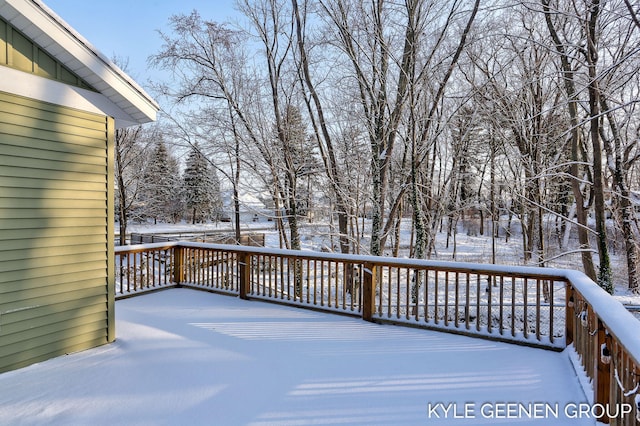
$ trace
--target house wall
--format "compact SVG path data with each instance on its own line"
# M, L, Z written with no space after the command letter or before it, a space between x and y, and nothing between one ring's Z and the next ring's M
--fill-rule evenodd
M114 122L110 117L0 92L0 372L18 368L56 356L97 346L114 340L113 239L113 153Z

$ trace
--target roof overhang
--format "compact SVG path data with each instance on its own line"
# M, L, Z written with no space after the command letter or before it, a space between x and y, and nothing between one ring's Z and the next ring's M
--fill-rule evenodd
M159 106L138 84L88 42L50 9L39 0L0 0L0 16L80 77L100 93L110 105L101 109L116 119L116 127L123 127L155 121ZM79 89L75 92L86 92L91 99L90 92Z

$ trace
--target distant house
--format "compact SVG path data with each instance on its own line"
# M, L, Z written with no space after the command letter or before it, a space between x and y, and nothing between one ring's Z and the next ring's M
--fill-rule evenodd
M113 223L114 129L154 121L159 107L139 86L93 47L39 0L0 0L0 372L18 368L56 356L105 344L115 339L114 318Z

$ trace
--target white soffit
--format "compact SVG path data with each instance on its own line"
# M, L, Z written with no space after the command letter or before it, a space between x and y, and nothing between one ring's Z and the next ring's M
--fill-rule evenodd
M113 111L121 110L125 115L121 117L115 116L117 122L120 117L121 123L117 123L118 127L155 121L159 106L141 87L67 24L50 9L39 0L0 0L0 16L32 40L57 60L75 73L109 100L116 107Z

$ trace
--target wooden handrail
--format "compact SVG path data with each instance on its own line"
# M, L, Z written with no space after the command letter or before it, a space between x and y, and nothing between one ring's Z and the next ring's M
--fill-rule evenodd
M636 425L636 417L640 415L637 405L640 400L640 348L640 325L634 316L604 290L579 271L565 271L570 287L567 305L568 343L572 343L584 371L591 380L594 404L598 404L603 407L633 407L637 416L630 415L624 418L615 417L611 418L604 416L600 422L624 425Z
M365 256L188 242L175 242L116 247L117 299L141 292L178 285L237 295L249 299L261 299L358 316L368 321L397 323L558 350L571 346L576 354L574 358L591 380L594 391L594 403L605 405L626 404L635 405L634 397L640 388L640 326L635 318L618 302L581 272L569 270ZM600 422L622 424L618 418L600 418Z

